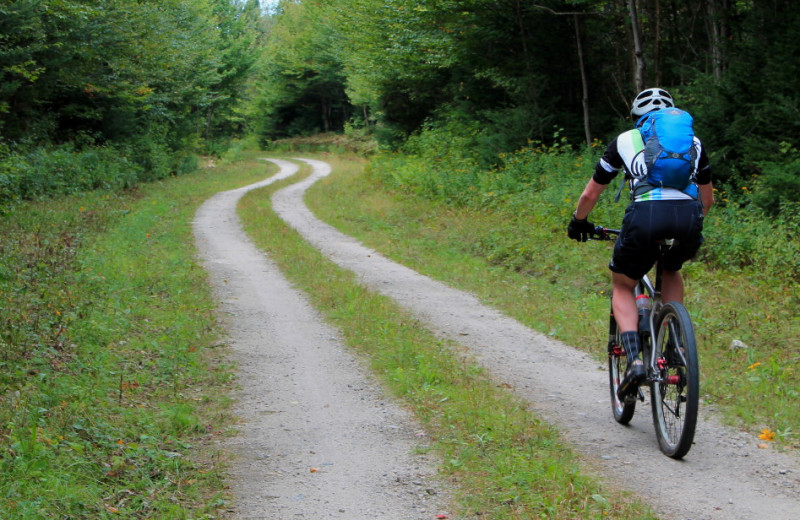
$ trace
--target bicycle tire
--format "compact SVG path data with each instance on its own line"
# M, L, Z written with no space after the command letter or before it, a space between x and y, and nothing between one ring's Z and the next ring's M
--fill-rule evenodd
M621 401L616 393L624 376L627 366L627 357L621 346L620 335L613 313L610 317L609 337L614 339L609 343L608 354L608 364L610 395L612 412L615 420L622 425L627 425L631 420L634 414L636 405L636 400L634 396Z
M682 304L674 302L663 305L656 321L656 331L657 337L655 344L659 361L659 377L651 382L651 402L654 425L661 451L670 458L679 459L686 455L693 444L699 404L699 366L696 342L692 323L688 312Z

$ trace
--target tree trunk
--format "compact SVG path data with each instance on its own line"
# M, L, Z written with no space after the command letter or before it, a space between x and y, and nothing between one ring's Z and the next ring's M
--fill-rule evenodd
M661 85L662 81L661 68L661 42L662 38L661 11L661 4L660 0L655 0L655 26L653 46L653 58L652 62L654 69L654 85Z
M331 112L331 104L327 101L323 101L322 106L322 113L324 129L325 133L329 132L331 127L331 118L330 120Z
M635 61L634 68L634 86L637 93L644 90L645 86L645 66L644 55L641 40L636 4L636 0L628 0L628 5L634 48L634 57Z
M580 27L580 19L577 13L574 17L576 43L582 88L582 101L584 125L585 137L587 146L591 146L592 138L590 124L588 89L588 84L587 80L583 54L582 41Z
M720 82L725 65L722 45L727 32L722 14L727 8L727 0L707 0L706 4L708 16L708 27L707 27L711 49L710 49L712 73L715 81Z

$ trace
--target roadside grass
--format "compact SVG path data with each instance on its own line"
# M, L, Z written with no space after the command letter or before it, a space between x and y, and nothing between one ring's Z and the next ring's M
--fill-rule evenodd
M313 186L306 197L310 207L322 219L390 257L422 273L468 291L532 328L603 358L606 337L610 281L607 266L611 253L611 242L576 243L565 239L565 223L582 186L555 186L535 210L488 204L488 210L456 207L385 186L377 176L365 172L361 161L335 166L332 175ZM797 317L800 289L790 280L772 278L748 267L713 270L700 260L687 264L684 270L687 291L686 304L693 316L700 346L703 407L720 410L728 422L757 436L774 439L781 448L800 448L800 381L798 377L800 322ZM595 212L599 222L608 225L621 221L622 203L616 204L606 196ZM715 225L729 225L712 210L706 224L712 236L705 248L713 248ZM734 340L742 341L748 348L731 348ZM581 163L567 167L581 169Z
M230 425L225 394L230 387L233 371L224 359L224 347L216 335L213 304L204 270L196 264L191 224L195 208L212 193L262 180L268 166L251 160L145 185L125 194L97 192L21 205L1 217L4 233L0 243L0 366L0 443L0 519L58 519L157 518L161 520L216 519L227 498L223 480L226 461L211 443Z
M388 298L369 291L358 284L356 276L335 266L280 220L272 211L269 198L274 191L298 179L294 178L249 193L242 198L238 209L246 231L261 248L266 250L290 280L304 290L313 303L342 333L347 344L360 355L366 357L377 375L391 391L406 401L431 437L433 448L442 460L443 477L453 488L458 502L452 516L464 518L520 519L541 518L558 519L593 518L645 519L654 517L645 505L605 484L581 466L581 460L561 440L558 432L539 420L523 402L489 379L458 345L440 340ZM339 177L356 178L360 162L325 156ZM336 207L346 200L333 193L328 203ZM322 180L324 184L337 185L336 181ZM363 203L349 198L347 202Z
M216 335L213 306L204 271L195 262L191 222L197 206L214 193L263 180L269 167L254 159L264 153L239 151L221 166L151 184L122 195L102 192L20 205L0 217L4 231L0 244L0 451L0 519L156 518L166 520L197 520L225 517L224 456L214 448L214 440L231 426L226 395L232 384L233 368L225 364L225 348ZM266 247L344 331L354 349L369 355L388 386L405 396L435 440L447 476L460 491L464 513L479 511L493 518L651 518L645 507L625 495L603 488L559 440L558 433L540 422L521 403L493 384L455 345L438 341L388 300L363 291L351 276L332 267L264 208L244 208L276 230ZM334 174L313 187L308 199L318 216L413 268L471 292L535 328L595 353L604 332L607 303L606 244L572 246L553 240L555 230L509 213L455 209L387 189L363 171L362 160L322 157L333 164ZM747 272L706 271L699 262L688 267L689 304L701 335L706 404L717 403L735 421L754 432L764 427L786 446L797 445L798 408L796 288ZM522 248L540 263L538 269L513 264L507 248ZM243 205L265 200L266 190L245 198ZM729 350L731 339L743 339L751 348Z

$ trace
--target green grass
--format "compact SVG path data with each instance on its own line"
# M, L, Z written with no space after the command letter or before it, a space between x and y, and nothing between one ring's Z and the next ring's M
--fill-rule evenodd
M239 210L247 231L260 247L267 250L293 283L305 290L312 301L342 333L351 349L368 359L374 371L391 391L405 400L431 435L434 448L443 461L444 485L453 487L458 498L456 517L481 517L497 519L652 518L646 507L602 482L582 466L580 460L561 440L559 433L538 419L524 403L487 378L482 369L472 362L457 345L441 341L388 298L371 292L359 285L353 273L339 269L306 243L273 214L269 206L269 195L295 178L248 194L241 201ZM339 174L354 165L327 157Z
M363 164L334 168L334 174L311 188L306 200L319 217L409 267L479 296L482 300L538 330L602 358L604 352L610 280L607 265L611 252L611 242L574 243L565 238L565 224L586 179L573 179L561 185L530 188L520 194L486 204L485 208L457 207L385 186L380 175L364 173ZM687 293L686 303L694 320L699 340L704 406L722 411L729 422L757 435L764 429L775 431L781 448L800 447L800 384L797 379L800 293L799 285L791 279L770 276L749 267L709 268L700 260L687 264L684 271ZM607 193L594 213L599 222L610 226L619 221L624 204L614 204ZM713 248L715 227L728 224L712 211L706 224L712 236L705 248ZM565 157L564 169L588 170L587 162ZM747 349L730 349L733 339L745 342ZM537 190L551 190L540 196Z
M213 303L203 269L195 263L191 223L195 208L212 193L263 179L268 166L252 161L143 186L138 191L121 195L102 192L23 205L2 218L4 233L0 246L1 335L0 408L0 518L41 519L155 518L169 520L216 518L227 497L223 483L225 458L213 448L213 440L228 428L226 391L233 373L218 342Z
M239 162L148 185L123 195L100 192L19 206L1 218L5 235L0 240L0 461L0 518L29 519L155 518L169 520L224 518L226 456L215 448L217 437L232 427L226 397L235 368L226 363L204 270L196 264L191 224L197 206L214 193L262 180L270 167L243 153ZM406 401L431 433L447 485L456 489L459 513L490 518L650 518L646 507L595 478L553 430L502 388L497 388L456 345L439 341L389 300L362 289L350 273L339 271L284 226L268 209L266 189L243 199L243 216L274 232L261 243L298 285L306 287L355 351L368 359L387 386ZM316 184L307 197L317 215L413 268L479 295L487 302L540 330L592 352L600 351L607 309L607 243L577 245L561 240L562 227L532 221L522 212L458 209L388 189L364 172L361 160L323 157L334 165L334 175ZM689 305L700 332L706 406L713 404L755 435L762 427L775 430L784 447L797 444L798 421L796 284L776 282L749 272L710 271L697 261L687 269ZM730 339L743 339L750 349L729 351Z

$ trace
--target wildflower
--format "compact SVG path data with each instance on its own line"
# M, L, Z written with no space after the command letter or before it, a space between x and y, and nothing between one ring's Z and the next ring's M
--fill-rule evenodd
M774 441L776 433L772 430L768 428L764 428L763 430L762 428L761 434L757 437L760 439L767 441Z

